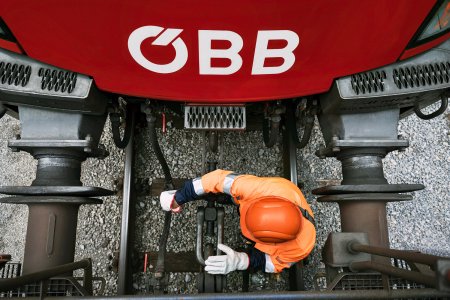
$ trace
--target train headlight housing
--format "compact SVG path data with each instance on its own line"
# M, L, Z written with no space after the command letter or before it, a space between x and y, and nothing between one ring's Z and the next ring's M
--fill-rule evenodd
M422 27L423 29L419 34L416 42L421 43L429 40L439 36L449 31L450 27L450 0L445 0L438 4L435 9L433 9L431 16L427 19L427 23Z
M9 29L4 21L0 18L0 39L7 40L7 41L16 42L16 40Z

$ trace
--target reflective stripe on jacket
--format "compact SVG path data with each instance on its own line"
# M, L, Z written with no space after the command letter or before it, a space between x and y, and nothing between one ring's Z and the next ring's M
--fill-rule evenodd
M281 243L263 243L254 238L251 233L247 228L245 222L245 214L252 203L265 199L276 198L289 201L303 208L313 217L313 214L311 210L299 188L289 181L283 178L277 177L259 177L251 175L239 175L230 171L220 170L216 170L201 177L201 185L198 178L194 186L197 194L201 195L197 192L208 193L225 193L231 195L235 203L240 206L240 222L241 230L244 236L256 242L255 247L261 251L268 254L274 266L275 272L279 272L284 268L289 267L294 263L304 259L312 250L314 246L316 237L316 231L314 225L307 218L302 217L301 229L295 239Z

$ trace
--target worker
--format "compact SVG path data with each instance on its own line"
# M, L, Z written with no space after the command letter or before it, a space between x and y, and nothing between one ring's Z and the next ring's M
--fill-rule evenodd
M160 202L163 209L177 213L181 211L183 205L191 201L196 200L209 193L224 193L230 196L230 201L239 206L241 231L244 236L255 243L248 253L238 252L223 244L217 246L226 255L210 256L205 262L205 271L211 274L227 274L232 271L249 269L260 270L270 273L278 273L308 256L314 247L316 233L314 223L313 214L303 195L297 186L285 179L277 177L259 177L251 175L240 175L230 171L216 170L201 177L187 181L182 189L162 192L160 196Z

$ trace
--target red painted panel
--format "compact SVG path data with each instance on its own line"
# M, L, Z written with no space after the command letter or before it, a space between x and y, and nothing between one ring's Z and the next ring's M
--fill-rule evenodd
M444 35L429 42L413 48L405 50L400 59L402 60L407 59L431 49L431 48L435 47L444 42L450 38L450 33L448 33Z
M23 53L20 47L14 42L8 41L0 38L0 48L2 48L11 51L21 54Z
M64 68L92 76L100 89L128 95L184 101L235 102L277 99L320 93L328 90L333 79L388 64L397 60L436 1L426 0L386 0L369 1L353 0L305 0L279 1L239 0L219 1L201 0L193 1L115 0L76 0L71 1L51 0L0 0L0 14L26 53L33 58ZM150 25L184 30L178 35L186 45L188 56L185 66L173 73L161 74L146 70L131 57L127 44L131 33L138 28ZM239 54L242 58L242 67L232 75L199 75L199 51L198 40L199 30L222 30L233 31L242 37L243 47ZM289 30L299 36L299 43L293 52L296 61L291 68L282 74L251 75L257 33L265 30ZM144 41L141 49L145 58L159 64L171 62L175 54L173 47L152 45L156 38L151 37ZM283 63L283 58L266 59L266 66L276 66ZM226 67L231 63L226 59L214 59L212 65ZM285 41L271 41L268 48L282 48L287 45ZM227 48L231 43L212 41L212 48Z

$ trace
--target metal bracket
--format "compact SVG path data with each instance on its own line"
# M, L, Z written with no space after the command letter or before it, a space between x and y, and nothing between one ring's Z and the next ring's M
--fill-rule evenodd
M355 242L363 244L368 244L369 242L367 233L360 233L354 232L350 233L346 232L333 232L329 234L322 251L322 256L325 264L334 267L348 267L352 262L369 261L371 260L371 255L366 253L358 252L360 253L352 253L348 248L348 244L351 242Z
M88 114L101 115L105 112L107 100L104 94L96 88L92 78L86 75L76 73L37 61L27 56L0 49L0 59L4 67L2 67L5 71L0 84L0 94L2 101L9 104L18 105L24 104L29 106L44 107L67 111L79 112Z
M91 157L105 158L109 155L108 151L100 143L98 147L94 147L95 143L91 136L89 135L83 140L44 140L20 139L12 140L8 141L8 146L13 152L24 151L29 152L34 149L39 148L63 148L80 149L86 153Z
M404 193L416 191L421 190L425 188L425 186L421 184L361 184L357 185L328 185L317 188L311 192L315 195L335 195L344 194L367 193Z
M409 201L413 199L412 195L399 194L393 193L355 193L353 194L339 194L322 196L317 199L318 202L346 202L353 201L351 202L366 201L377 201L388 202L405 201Z
M339 152L344 149L357 148L381 148L386 149L386 152L390 152L396 150L401 150L406 148L410 145L408 140L375 140L371 139L363 140L340 140L337 136L333 136L332 140L328 146L321 148L316 152L316 156L320 158L333 157Z
M203 257L203 226L205 213L204 211L204 207L198 207L197 212L197 228L196 249L196 253L197 261L203 266L205 266L205 261Z
M197 212L197 226L196 249L196 253L197 261L203 266L205 266L205 260L203 254L203 234L204 222L214 220L216 221L217 229L217 244L223 243L224 233L224 209L221 207L216 208L206 207L198 207ZM216 247L216 255L220 255L221 251Z
M150 292L150 288L152 293L154 294L162 294L166 292L169 284L169 276L166 272L162 277L156 277L154 273L152 273L150 278L147 278L147 284L146 282L147 288L147 292Z
M440 291L446 292L450 292L450 260L445 260L442 259L438 260L436 265L437 283L437 289Z

